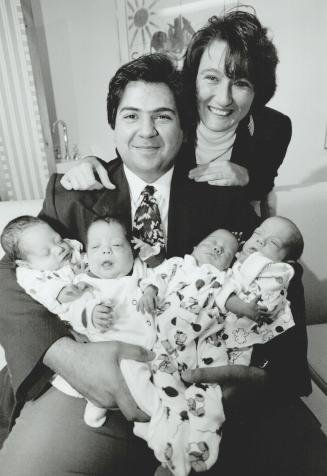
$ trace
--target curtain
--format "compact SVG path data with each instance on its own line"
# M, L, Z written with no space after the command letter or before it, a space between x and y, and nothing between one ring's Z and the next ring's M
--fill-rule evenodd
M13 200L39 198L43 198L49 174L36 91L21 4L19 0L0 0L0 188L1 200Z

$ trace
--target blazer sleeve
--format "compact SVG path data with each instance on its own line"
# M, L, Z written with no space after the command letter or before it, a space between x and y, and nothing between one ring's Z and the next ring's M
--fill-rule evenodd
M240 242L249 238L257 226L261 223L262 219L255 213L254 209L250 203L243 188L239 187L224 187L226 191L226 196L229 196L228 200L226 203L226 209L228 209L228 222L227 229L234 231Z
M246 167L248 168L250 182L247 188L250 200L262 200L273 189L275 179L278 174L278 170L282 163L286 154L292 135L292 128L291 121L289 117L271 109L265 107L265 114L254 115L253 153L248 158Z
M15 265L6 255L0 263L0 341L4 348L14 390L17 400L27 400L35 398L43 389L52 374L49 368L43 365L42 358L49 347L57 340L65 336L70 336L68 330L56 315L52 314L28 295L24 291L17 283L16 278ZM55 214L55 210L48 206L54 184L54 178L49 183L44 207L41 216L45 217L45 209L49 213Z

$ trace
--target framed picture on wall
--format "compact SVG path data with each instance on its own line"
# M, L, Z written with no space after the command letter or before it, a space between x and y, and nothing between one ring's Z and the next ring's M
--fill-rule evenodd
M116 8L120 49L120 58L123 63L147 53L164 52L168 54L177 66L181 67L185 50L190 39L195 31L207 22L210 16L223 14L225 10L238 5L239 1L222 0L116 0Z

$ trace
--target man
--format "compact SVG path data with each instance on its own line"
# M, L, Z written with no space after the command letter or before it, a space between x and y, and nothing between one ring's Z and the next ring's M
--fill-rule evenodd
M14 264L3 261L0 273L0 327L1 343L5 346L16 405L15 410L16 422L0 454L0 475L34 476L75 474L106 475L153 474L156 463L142 440L133 437L129 420L147 418L136 407L120 374L119 362L122 357L143 360L152 358L145 350L119 343L92 343L82 344L74 341L61 321L24 294L15 283ZM189 181L187 171L192 165L179 152L183 139L181 120L183 113L183 99L179 75L168 59L160 55L150 55L135 60L120 68L110 83L108 99L108 120L113 129L119 157L107 166L116 189L94 192L67 192L60 184L60 177L54 175L50 180L41 216L64 236L85 241L87 227L96 216L112 215L121 218L131 230L144 187L151 184L159 208L167 256L183 255L210 232L220 227L249 233L259 221L239 189L215 187ZM250 367L248 371L236 368L236 373L215 369L215 375L204 376L209 380L219 381L220 372L227 409L235 394L236 383L243 398L253 398L253 391L264 398L273 388L274 373L282 367L277 361L272 380L266 371L258 367ZM48 386L54 372L62 376L85 397L102 407L114 399L122 412L112 411L103 427L95 431L83 424L84 400L72 398ZM295 355L303 357L303 341L294 346ZM195 373L187 378L202 380L204 375ZM256 356L258 363L265 365L262 356L259 351ZM8 380L8 373L2 376Z

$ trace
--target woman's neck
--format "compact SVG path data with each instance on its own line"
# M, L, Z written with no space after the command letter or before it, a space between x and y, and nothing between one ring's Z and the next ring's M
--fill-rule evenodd
M216 159L229 160L231 155L231 151L235 140L237 124L225 131L219 132L212 131L205 126L202 121L200 121L197 128L197 140L195 152L196 152L196 160L197 164L206 164Z

